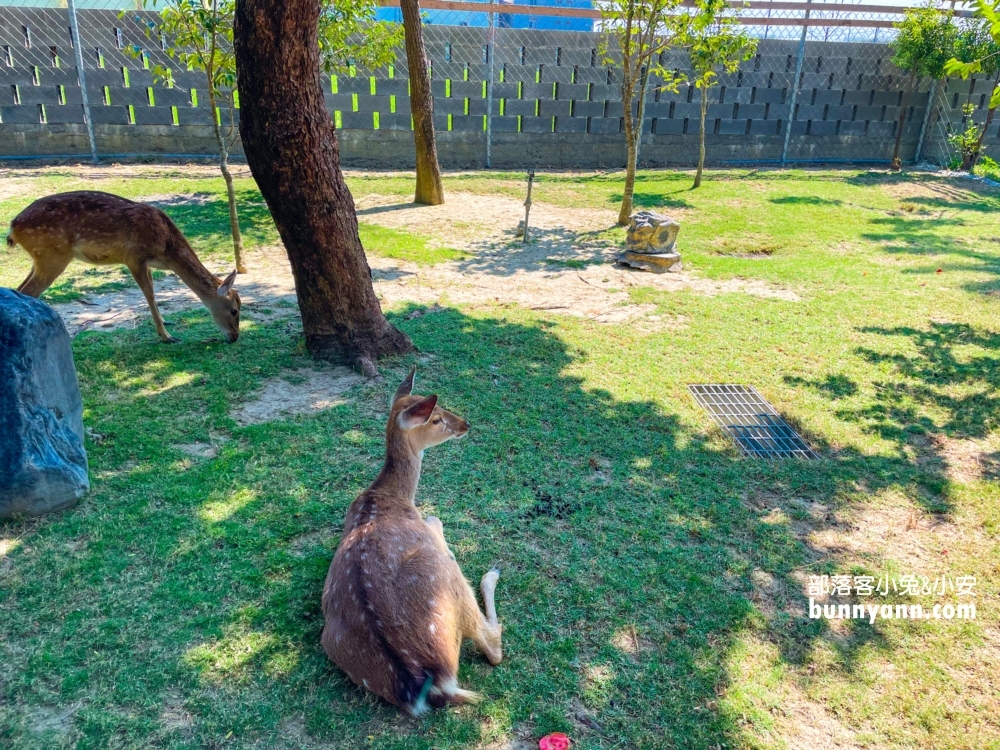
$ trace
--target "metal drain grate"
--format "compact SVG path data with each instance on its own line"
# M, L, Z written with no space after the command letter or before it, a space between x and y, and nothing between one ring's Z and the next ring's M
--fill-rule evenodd
M695 400L710 413L715 421L731 436L746 455L769 458L799 457L809 459L816 458L815 454L805 442L781 417L777 412L753 387L724 384L688 385Z

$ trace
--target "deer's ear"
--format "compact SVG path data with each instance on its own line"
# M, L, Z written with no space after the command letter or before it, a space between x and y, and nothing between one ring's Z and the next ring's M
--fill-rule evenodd
M218 288L217 291L218 296L224 297L228 294L232 287L237 275L237 271L233 270L226 278Z
M426 423L433 412L438 399L437 395L432 395L424 398L419 401L400 413L399 418L399 424L404 429L409 429Z
M393 398L393 403L394 403L401 398L411 394L413 388L415 372L415 365L399 386Z

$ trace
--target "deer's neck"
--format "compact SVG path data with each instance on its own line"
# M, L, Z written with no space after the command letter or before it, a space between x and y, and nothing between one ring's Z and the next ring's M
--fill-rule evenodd
M420 475L422 459L422 452L415 452L404 439L388 439L387 443L386 460L380 473L370 489L380 491L395 498L405 498L412 503L414 503Z
M210 272L203 265L191 249L185 246L180 246L164 257L164 265L173 272L206 304L216 296L220 281Z

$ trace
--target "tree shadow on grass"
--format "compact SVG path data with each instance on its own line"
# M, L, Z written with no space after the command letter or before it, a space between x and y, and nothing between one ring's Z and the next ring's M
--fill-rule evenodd
M569 731L585 747L743 747L771 717L728 698L737 680L730 659L741 640L754 637L776 643L783 661L800 665L829 630L803 613L800 576L804 566L839 572L837 554L810 548L772 508L793 509L798 496L848 504L859 484L872 493L890 486L914 495L922 470L909 460L820 447L822 460L761 463L740 458L713 435L686 427L667 403L620 400L566 372L588 354L563 340L552 324L515 313L492 318L439 307L417 318L410 307L391 316L427 354L419 364L416 389L471 420L469 438L428 451L418 498L425 513L438 515L467 577L474 580L493 565L502 567L497 606L505 627L505 662L493 669L470 651L463 657L460 682L489 696L484 708L440 712L413 722L350 684L319 649L321 588L347 506L378 472L388 397L410 362L387 366L387 382L355 390L350 402L309 418L237 428L227 413L287 367L310 366L284 325L250 329L236 346L158 346L131 332L83 334L74 344L89 428L101 441L89 443L94 491L79 507L44 521L12 556L0 598L5 710L0 706L0 735L27 747L44 745L20 715L27 706L81 701L72 729L83 744L105 745L114 737L140 745L183 741L193 745L323 743L380 748L470 746L522 732ZM847 673L869 648L891 649L877 628L861 624L833 642ZM224 435L217 458L194 462L173 445ZM770 613L761 608L754 577L764 570L784 587ZM163 719L165 705L192 717L182 728ZM184 326L211 327L202 311L183 315Z

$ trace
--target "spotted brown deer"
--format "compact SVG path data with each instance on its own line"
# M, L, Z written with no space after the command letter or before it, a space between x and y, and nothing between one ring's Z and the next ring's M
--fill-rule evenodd
M499 574L495 569L484 574L480 585L487 615L481 613L474 593L448 547L440 520L432 516L424 520L414 504L424 450L465 435L470 427L465 420L437 405L437 396L412 396L413 370L394 394L386 429L386 461L376 480L349 507L343 534L326 579L322 603L325 625L321 641L328 656L355 682L417 717L433 707L479 701L481 695L458 688L457 677L460 646L465 637L473 640L494 666L502 660L501 631L495 608L495 589Z
M51 195L33 202L12 221L7 241L9 247L20 246L32 257L33 269L16 291L38 298L59 276L74 258L95 265L123 264L128 268L145 297L157 332L162 341L169 343L177 341L167 331L156 304L150 269L166 269L174 272L200 299L231 343L238 339L241 301L233 286L236 276L235 270L224 280L220 280L206 269L178 228L164 212L155 207L99 191L78 191Z

